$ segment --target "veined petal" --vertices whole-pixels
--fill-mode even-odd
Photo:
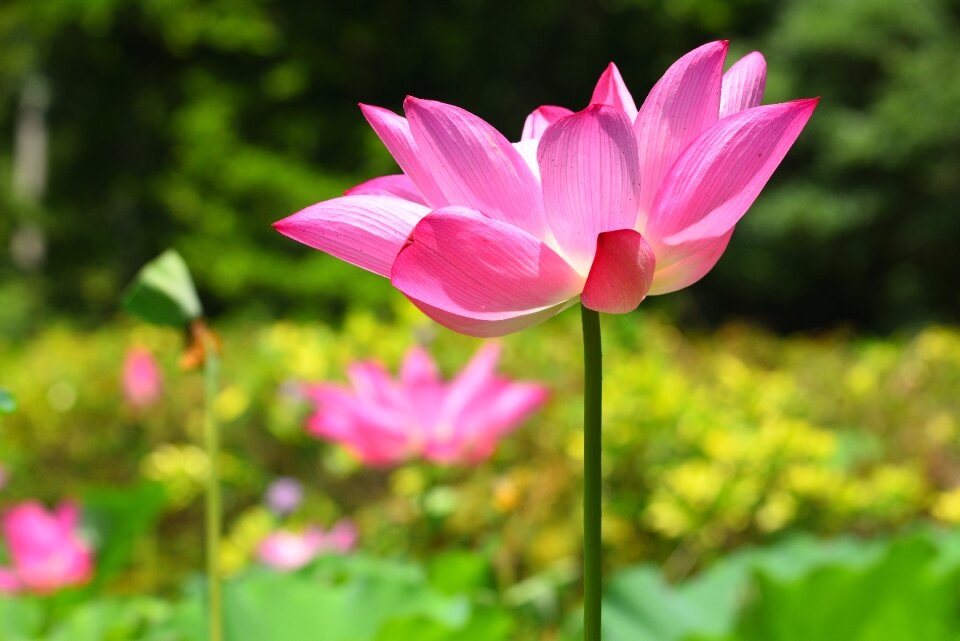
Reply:
[[[684,149],[705,130],[718,120],[723,64],[727,49],[727,41],[717,41],[702,46],[686,54],[671,66],[653,88],[641,107],[634,124],[638,147],[640,167],[639,231],[644,232],[646,219],[652,207],[663,178]]]
[[[426,206],[426,201],[411,179],[406,174],[395,174],[377,177],[359,184],[347,190],[343,195],[376,195],[396,197]]]
[[[537,162],[537,153],[540,140],[539,138],[536,139],[526,139],[512,144],[514,148],[521,156],[537,180],[540,180],[540,175],[539,166]]]
[[[638,112],[634,99],[626,86],[616,65],[612,61],[600,77],[592,95],[591,104],[604,104],[619,108],[625,112],[631,123],[635,120]]]
[[[370,105],[360,104],[361,111],[405,174],[410,177],[420,193],[433,208],[450,204],[431,173],[426,169],[410,129],[407,119],[387,109]]]
[[[273,225],[281,234],[379,275],[388,276],[394,259],[417,222],[429,213],[429,209],[419,204],[393,197],[369,195],[353,195],[333,199],[310,206],[278,222]]]
[[[539,183],[521,156],[499,132],[480,118],[456,106],[408,97],[404,105],[415,141],[425,167],[431,172],[451,205],[462,206],[483,211],[486,216],[509,223],[539,237],[544,229],[543,206]]]
[[[522,230],[469,209],[451,207],[433,211],[415,227],[407,244],[397,257],[392,270],[392,283],[410,298],[459,316],[481,320],[504,320],[558,305],[577,295],[583,285],[583,278],[546,244]]]
[[[637,151],[630,123],[622,109],[595,103],[583,111],[558,121],[549,127],[541,140],[538,152],[538,161],[541,171],[545,207],[550,228],[563,254],[585,272],[592,262],[597,245],[597,234],[606,231],[634,227],[637,209],[638,177]]]
[[[722,82],[719,117],[724,118],[735,113],[748,109],[759,106],[762,100],[766,82],[766,63],[764,57],[758,52],[752,52],[740,59],[723,75]]]
[[[717,263],[727,247],[734,230],[732,229],[721,237],[706,239],[699,243],[689,243],[684,248],[685,253],[682,258],[662,269],[656,269],[648,295],[657,295],[677,291],[693,284],[705,276]]]
[[[573,114],[571,110],[564,107],[549,105],[543,105],[532,112],[528,115],[525,121],[521,137],[521,141],[539,139],[548,126],[560,118]]]
[[[806,124],[819,99],[808,99],[758,107],[740,112],[720,121],[689,146],[670,171],[652,209],[645,236],[654,248],[658,261],[658,269],[664,269],[710,246],[727,234],[752,204]]]
[[[607,313],[626,313],[636,308],[646,296],[653,279],[656,261],[653,250],[640,234],[632,228],[601,233],[597,239],[597,251],[581,296],[582,304],[588,308]]]
[[[409,300],[427,316],[444,327],[465,335],[481,338],[499,337],[522,330],[540,323],[570,307],[578,301],[575,297],[557,305],[528,312],[521,312],[514,315],[497,320],[480,319],[454,314],[417,300],[408,296]]]

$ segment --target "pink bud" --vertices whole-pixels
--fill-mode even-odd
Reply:
[[[125,359],[123,373],[123,390],[125,398],[130,405],[136,408],[144,408],[155,404],[160,399],[162,392],[162,376],[158,365],[150,352],[142,348],[133,348],[128,351]]]

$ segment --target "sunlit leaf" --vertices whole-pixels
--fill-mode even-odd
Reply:
[[[142,268],[126,292],[122,304],[125,310],[146,321],[155,324],[183,327],[202,315],[202,308],[189,269],[179,253],[172,249],[165,252]]]

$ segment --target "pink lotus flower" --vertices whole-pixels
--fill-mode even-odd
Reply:
[[[28,592],[42,594],[50,593],[65,587],[80,585],[89,581],[93,572],[93,556],[89,547],[77,534],[79,515],[77,507],[69,503],[62,504],[55,512],[49,512],[37,502],[28,502],[15,507],[6,514],[2,523],[3,534],[12,563],[11,568],[0,568],[0,592]]]
[[[279,570],[290,571],[298,569],[308,564],[319,555],[326,552],[345,553],[353,549],[357,539],[357,530],[352,521],[342,520],[334,525],[327,533],[321,528],[313,526],[301,533],[285,530],[279,530],[268,536],[260,543],[257,552],[258,559],[264,564]]]
[[[349,190],[345,196],[318,203],[274,224],[278,232],[385,277],[431,318],[456,331],[477,336],[502,335],[538,323],[580,300],[589,309],[620,314],[636,308],[646,295],[672,292],[696,282],[711,269],[725,249],[735,225],[752,204],[813,113],[817,98],[758,107],[765,82],[765,63],[759,52],[748,55],[723,74],[727,42],[713,42],[697,48],[673,64],[638,109],[613,64],[601,77],[588,108],[574,115],[560,107],[542,107],[528,117],[522,141],[513,144],[479,117],[452,105],[408,97],[404,103],[406,119],[379,107],[360,105],[364,114],[405,173],[377,178]]]
[[[500,353],[497,344],[488,344],[481,348],[466,367],[449,384],[442,381],[435,364],[424,350],[415,348],[408,352],[396,382],[378,363],[356,363],[348,369],[351,387],[328,384],[310,386],[306,393],[316,404],[316,413],[308,420],[308,430],[317,436],[341,443],[367,465],[390,465],[415,457],[448,464],[470,464],[482,461],[492,454],[498,442],[545,402],[548,391],[539,385],[511,382],[494,374]]]
[[[128,351],[124,361],[123,376],[123,392],[128,403],[135,408],[143,408],[153,405],[160,399],[162,392],[162,376],[159,367],[151,353],[147,350],[142,348],[133,348]]]

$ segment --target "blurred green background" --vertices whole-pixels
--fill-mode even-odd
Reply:
[[[341,379],[346,363],[372,357],[395,369],[408,346],[427,342],[447,374],[457,372],[478,344],[430,324],[383,280],[279,236],[269,223],[396,166],[359,113],[357,101],[398,109],[407,93],[462,105],[517,139],[526,113],[543,103],[583,107],[601,70],[613,59],[639,102],[672,60],[705,41],[728,38],[732,59],[757,48],[770,65],[765,103],[822,95],[817,113],[738,230],[717,269],[683,293],[648,299],[634,315],[604,318],[606,361],[604,537],[609,641],[956,640],[960,622],[960,478],[960,260],[960,4],[957,0],[603,1],[296,2],[292,0],[5,0],[0,5],[0,281],[0,384],[16,394],[18,411],[0,419],[0,461],[12,474],[0,502],[80,496],[92,517],[102,567],[96,585],[51,604],[27,598],[0,601],[0,641],[178,641],[195,638],[200,605],[190,578],[201,565],[199,497],[208,463],[199,447],[201,380],[177,367],[181,335],[138,325],[118,312],[120,294],[140,265],[172,245],[184,255],[224,341],[224,388],[216,404],[224,425],[227,540],[222,566],[233,576],[233,611],[262,611],[274,616],[270,623],[230,620],[231,639],[284,641],[330,617],[361,619],[380,608],[366,628],[329,631],[329,641],[575,639],[578,601],[581,371],[574,311],[505,341],[503,368],[511,377],[546,381],[553,402],[476,470],[414,464],[373,471],[303,433],[304,406],[278,392],[287,381]],[[360,526],[362,554],[353,559],[326,559],[302,573],[279,578],[249,565],[256,542],[277,524],[260,504],[264,486],[281,473],[306,482],[309,498],[294,524],[354,517]],[[134,344],[157,353],[165,378],[164,403],[146,412],[123,406],[119,382],[123,353]],[[279,593],[289,596],[290,609],[271,610]]]

